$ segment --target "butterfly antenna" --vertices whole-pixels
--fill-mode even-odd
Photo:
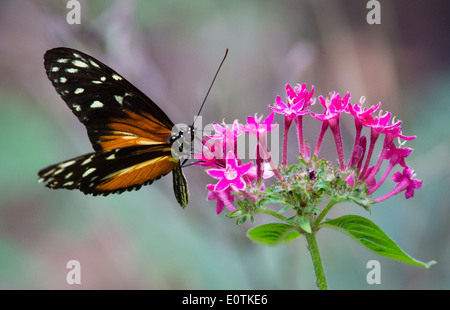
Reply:
[[[228,52],[228,48],[227,48],[224,56],[217,70],[211,83],[204,99],[202,103],[198,112],[195,117],[194,122],[192,125],[192,126],[194,125],[197,118],[200,114],[208,96],[210,92],[218,74],[227,56]]]

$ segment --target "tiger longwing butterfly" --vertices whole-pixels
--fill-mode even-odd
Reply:
[[[61,47],[48,50],[44,56],[44,64],[47,75],[58,93],[79,120],[84,125],[95,152],[73,158],[43,169],[38,172],[40,182],[45,182],[48,188],[80,189],[84,194],[105,195],[138,189],[143,185],[149,184],[172,171],[175,197],[182,208],[187,206],[189,198],[188,183],[182,171],[180,159],[173,157],[171,151],[173,144],[182,138],[189,140],[188,145],[194,138],[193,124],[184,130],[173,133],[174,124],[162,110],[148,97],[119,74],[95,58],[75,49]]]

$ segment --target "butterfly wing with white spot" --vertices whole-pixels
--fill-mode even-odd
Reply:
[[[151,146],[132,146],[113,150],[101,151],[84,155],[50,166],[39,171],[39,182],[44,182],[47,187],[54,189],[62,188],[69,189],[80,189],[84,194],[103,195],[107,195],[111,193],[120,193],[126,190],[137,190],[143,185],[151,184],[155,180],[171,172],[175,167],[179,167],[179,163],[173,160],[171,154],[170,147],[157,145]]]

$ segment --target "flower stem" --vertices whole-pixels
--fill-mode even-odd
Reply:
[[[325,216],[334,205],[339,202],[339,200],[331,199],[327,205],[322,211],[316,219],[314,223],[314,227],[317,227]]]
[[[265,207],[261,207],[257,209],[257,212],[260,213],[267,214],[279,219],[285,222],[287,218],[284,216],[272,210]]]
[[[287,148],[288,144],[287,143],[289,129],[292,121],[292,119],[285,116],[284,128],[283,141],[282,159],[282,163],[285,165],[287,165]]]
[[[303,155],[304,159],[306,156],[304,148],[303,126],[303,122],[302,121],[303,117],[302,115],[298,115],[295,120],[296,122],[297,133],[298,141],[299,153]]]
[[[259,140],[261,147],[261,153],[262,151],[265,155],[264,159],[265,158],[268,161],[270,165],[272,170],[279,181],[284,182],[284,178],[282,176],[279,172],[274,162],[273,161],[269,151],[268,151],[266,138],[264,134],[258,138],[260,138],[260,140]]]
[[[316,144],[315,149],[313,154],[317,157],[318,157],[319,152],[324,135],[329,125],[327,121],[324,121],[322,124],[318,139]]]
[[[334,125],[330,126],[330,127],[332,131],[334,138],[337,151],[340,168],[340,172],[345,170],[345,164],[343,147],[339,124],[339,119],[335,119],[332,123]]]
[[[317,287],[321,290],[326,290],[328,289],[324,270],[322,264],[320,255],[315,235],[315,231],[310,234],[305,234],[308,246],[311,256],[313,264],[316,277],[316,283]]]

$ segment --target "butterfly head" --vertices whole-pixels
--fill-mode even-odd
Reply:
[[[195,138],[195,130],[194,126],[190,125],[182,124],[176,124],[172,130],[172,134],[168,137],[167,142],[171,145],[171,149],[172,157],[179,160],[185,160],[189,158],[192,152],[193,142]]]

